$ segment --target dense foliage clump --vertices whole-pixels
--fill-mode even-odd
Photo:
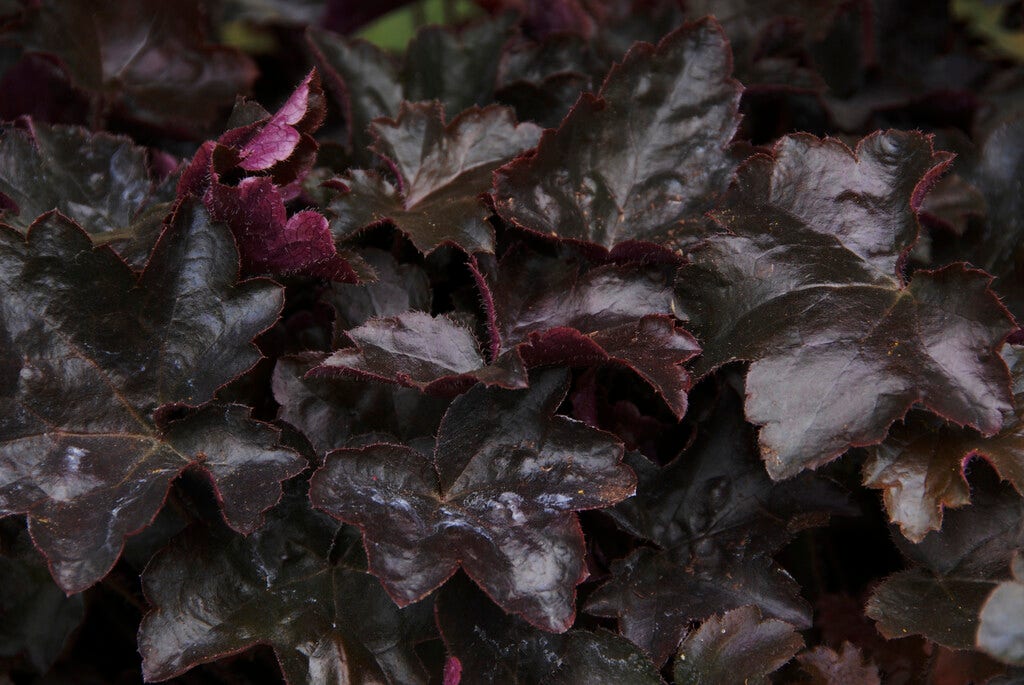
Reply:
[[[1024,683],[1024,278],[1024,8],[1011,0],[485,0],[460,2],[8,0],[0,9],[0,683],[297,683],[950,684]],[[401,32],[439,8],[441,23]]]

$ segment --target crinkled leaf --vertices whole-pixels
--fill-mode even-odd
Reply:
[[[434,437],[446,406],[443,401],[410,389],[362,380],[309,377],[308,372],[322,360],[322,356],[309,354],[296,357],[284,357],[277,360],[273,380],[274,399],[281,405],[279,417],[303,432],[321,455],[330,450],[347,446],[362,433],[388,436],[402,443],[425,436]]]
[[[91,0],[46,0],[31,15],[22,37],[27,50],[57,57],[75,85],[115,105],[117,113],[143,123],[191,133],[209,126],[225,107],[229,107],[236,95],[248,91],[257,75],[256,67],[249,58],[237,50],[208,43],[204,31],[203,6],[195,0],[170,3],[154,0],[126,3],[95,2]]]
[[[768,682],[767,676],[787,663],[805,644],[793,625],[774,619],[762,619],[755,607],[742,607],[708,619],[681,644],[674,668],[675,684],[680,685],[727,685],[740,682],[751,685],[757,685]]]
[[[197,152],[179,180],[178,195],[200,197],[213,219],[230,227],[239,248],[244,274],[302,274],[343,282],[356,282],[359,278],[357,271],[337,250],[325,217],[315,210],[304,210],[288,216],[284,201],[295,198],[295,181],[301,181],[309,171],[316,156],[317,146],[311,135],[322,123],[326,109],[318,74],[313,69],[272,116],[256,104],[243,101],[236,106],[231,123],[235,125],[216,141],[208,141]],[[257,172],[261,175],[242,177],[235,185],[225,180],[243,174]]]
[[[186,465],[197,463],[214,477],[230,525],[247,532],[259,525],[260,512],[278,500],[280,481],[300,471],[305,461],[277,444],[278,430],[249,418],[246,407],[208,407],[166,427],[157,418],[162,405],[204,404],[218,388],[256,364],[259,354],[249,341],[272,324],[281,309],[281,289],[270,282],[252,281],[236,284],[237,255],[228,232],[209,223],[203,211],[184,206],[163,234],[145,270],[137,276],[107,248],[94,248],[85,232],[57,214],[46,214],[23,236],[9,228],[0,230],[0,334],[4,374],[0,434],[0,514],[27,513],[34,541],[49,559],[54,576],[66,592],[80,591],[100,579],[118,558],[125,536],[149,524],[159,508],[171,481]]]
[[[698,557],[696,567],[690,567],[671,553],[642,548],[625,559],[612,564],[612,577],[589,597],[585,609],[589,614],[617,618],[620,633],[645,650],[658,665],[664,664],[677,648],[691,621],[704,619],[717,612],[754,604],[765,614],[803,628],[811,626],[811,609],[800,595],[800,586],[786,573],[765,557],[756,556],[738,563],[713,553],[706,562]]]
[[[876,587],[867,604],[866,614],[875,620],[881,633],[889,638],[920,634],[937,643],[955,649],[973,649],[978,625],[978,616],[983,603],[1006,573],[1015,550],[1024,549],[1024,500],[1010,487],[980,477],[972,494],[973,506],[947,512],[942,530],[931,532],[918,544],[901,543],[901,547],[918,566],[892,575]]]
[[[350,558],[330,559],[338,527],[327,517],[310,510],[302,497],[293,497],[280,506],[266,527],[246,539],[225,531],[193,527],[175,539],[152,560],[142,577],[145,593],[154,608],[144,617],[138,637],[146,681],[167,680],[197,665],[265,643],[273,648],[286,680],[292,684],[365,683],[410,684],[427,682],[426,675],[413,650],[413,643],[428,636],[431,613],[426,605],[399,610],[389,599],[375,579]]]
[[[609,251],[638,240],[676,249],[692,244],[701,232],[701,218],[727,186],[735,165],[726,149],[738,125],[739,84],[730,78],[731,60],[727,41],[717,24],[707,21],[672,32],[655,47],[645,43],[633,47],[622,63],[612,69],[597,96],[584,94],[556,131],[545,132],[534,155],[523,156],[496,173],[494,194],[496,209],[505,220],[538,234],[597,245]]]
[[[499,390],[478,386],[453,401],[442,422],[433,459],[400,445],[378,444],[359,450],[336,450],[313,478],[310,496],[316,506],[363,529],[370,568],[401,607],[419,600],[446,581],[460,566],[499,606],[541,628],[557,632],[567,631],[574,618],[575,586],[586,577],[582,534],[574,511],[608,506],[634,493],[635,480],[631,471],[620,463],[623,447],[612,436],[553,413],[567,392],[566,373],[551,371],[537,375],[527,391]]]
[[[449,652],[460,663],[462,683],[550,683],[587,685],[593,683],[619,683],[623,685],[656,685],[663,682],[649,659],[628,641],[604,631],[593,632],[575,629],[561,635],[544,632],[502,611],[460,574],[455,577],[439,592],[436,611],[438,623]]]
[[[1021,415],[1024,410],[1024,359],[1018,346],[1007,346],[1002,353],[1013,375],[1015,411],[1006,413],[1002,429],[991,438],[984,438],[975,431],[948,425],[923,414],[912,414],[906,422],[893,428],[885,442],[873,449],[864,467],[865,485],[882,489],[885,504],[891,519],[910,540],[920,541],[929,531],[941,528],[943,507],[956,507],[970,504],[970,490],[962,469],[973,455],[980,455],[1004,478],[1008,480],[1020,491],[1024,491],[1024,425]]]
[[[444,315],[432,316],[424,312],[408,312],[395,317],[372,320],[345,333],[354,346],[337,350],[316,369],[315,375],[339,373],[398,383],[430,393],[443,395],[463,392],[479,381],[487,385],[512,389],[526,387],[528,380],[527,370],[521,358],[516,354],[507,355],[491,365],[487,364],[473,331]]]
[[[803,671],[809,675],[811,679],[807,685],[881,685],[878,668],[863,656],[858,648],[848,642],[844,642],[839,652],[825,646],[819,646],[801,653],[796,657]]]
[[[212,182],[204,198],[204,202],[213,220],[227,224],[235,236],[241,254],[243,271],[252,274],[292,274],[297,273],[316,276],[339,282],[354,282],[358,280],[357,272],[337,251],[326,218],[315,210],[300,211],[288,218],[283,198],[278,188],[269,177],[248,177],[239,182],[238,186],[229,186],[216,181]]]
[[[36,670],[44,674],[59,656],[72,632],[78,628],[85,615],[85,603],[82,595],[67,596],[52,580],[42,557],[35,551],[25,530],[22,528],[11,532],[10,540],[0,539],[0,578],[4,579],[0,587],[0,616],[4,617],[0,625],[0,656],[9,657],[25,652]],[[0,535],[7,537],[7,530],[0,529]]]
[[[997,432],[1010,405],[1009,373],[996,351],[1014,324],[989,287],[990,276],[961,265],[916,274],[908,285],[899,274],[901,260],[913,244],[918,230],[915,215],[929,181],[947,164],[949,156],[933,152],[930,140],[918,133],[885,132],[863,139],[854,153],[839,142],[802,135],[786,137],[776,145],[771,157],[755,156],[743,168],[728,207],[715,216],[729,232],[711,237],[679,276],[680,299],[704,349],[697,368],[703,374],[731,360],[752,360],[746,381],[746,418],[762,427],[758,438],[770,475],[779,479],[832,460],[851,446],[882,442],[890,425],[916,403],[959,424],[971,425],[987,435]]]
[[[981,609],[977,633],[977,648],[1005,663],[1019,666],[1024,665],[1024,561],[1018,551],[1011,564],[1013,579],[999,584],[988,597]]]
[[[422,253],[429,253],[444,244],[456,244],[468,253],[494,251],[494,232],[487,220],[489,210],[479,197],[490,189],[493,169],[535,145],[540,135],[540,127],[530,123],[516,124],[511,110],[497,105],[464,111],[446,125],[443,106],[435,103],[402,104],[396,119],[378,119],[370,126],[377,143],[372,148],[397,175],[398,186],[371,172],[354,172],[343,181],[349,189],[330,204],[332,230],[338,238],[345,238],[368,226],[388,220],[404,233]]]

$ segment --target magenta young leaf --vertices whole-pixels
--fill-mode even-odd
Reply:
[[[917,133],[886,132],[863,139],[854,153],[837,141],[804,136],[789,136],[777,144],[771,157],[755,156],[743,168],[728,207],[715,215],[728,233],[710,237],[679,276],[681,303],[705,351],[697,366],[702,374],[732,360],[751,360],[746,386],[746,418],[761,427],[759,441],[770,475],[779,479],[830,461],[850,447],[882,442],[891,424],[917,402],[956,423],[969,425],[988,435],[998,431],[1011,404],[1008,370],[996,352],[1014,324],[989,287],[991,277],[961,265],[916,274],[907,285],[899,269],[917,234],[916,210],[929,183],[948,163],[948,155],[934,153],[929,139]]]
[[[582,534],[574,511],[608,506],[632,494],[636,483],[630,470],[620,463],[623,447],[609,435],[553,413],[567,392],[565,373],[551,370],[536,377],[527,391],[496,390],[478,386],[453,402],[440,426],[433,458],[401,445],[380,444],[357,450],[339,450],[329,454],[325,465],[314,476],[309,495],[316,506],[363,529],[370,569],[401,607],[419,600],[446,581],[460,566],[499,606],[541,628],[561,633],[571,626],[575,612],[575,586],[585,578]]]
[[[147,682],[167,680],[195,666],[263,643],[272,646],[287,683],[347,683],[426,684],[427,677],[413,650],[413,643],[430,636],[432,617],[426,606],[397,609],[354,553],[332,561],[331,552],[338,540],[337,525],[329,518],[310,510],[302,492],[295,492],[274,511],[268,526],[246,539],[229,532],[193,527],[174,539],[169,546],[157,554],[143,575],[143,589],[154,607],[143,620],[138,637]]]
[[[685,640],[680,648],[674,668],[675,685],[726,685],[737,682],[758,685],[768,682],[767,676],[780,668],[794,656],[805,644],[793,625],[774,619],[762,620],[756,607],[741,607],[710,618]]]
[[[522,156],[497,172],[493,197],[498,214],[508,222],[541,235],[596,245],[605,250],[629,249],[628,244],[639,241],[674,249],[690,246],[701,233],[701,218],[727,186],[735,165],[726,149],[737,129],[740,85],[730,78],[731,58],[726,37],[712,20],[682,28],[666,37],[657,47],[645,44],[634,45],[621,64],[612,69],[597,96],[584,94],[556,131],[545,132],[535,154]]]
[[[624,685],[657,685],[663,682],[653,664],[629,641],[605,631],[594,632],[576,629],[561,635],[548,633],[502,611],[459,573],[439,591],[436,611],[439,626],[449,652],[460,663],[462,683],[558,683],[564,685],[579,683],[620,683]]]
[[[248,172],[268,170],[293,157],[304,138],[320,127],[326,115],[326,107],[318,73],[314,69],[306,77],[277,112],[264,123],[256,134],[246,141],[238,153],[240,167]]]
[[[244,406],[207,407],[165,426],[158,411],[168,405],[200,405],[211,399],[217,389],[255,364],[259,357],[250,340],[274,322],[281,308],[280,288],[268,282],[251,281],[236,285],[237,255],[229,234],[208,222],[204,212],[185,205],[180,210],[159,241],[145,270],[137,276],[107,248],[94,248],[83,230],[56,213],[43,215],[23,236],[8,228],[0,229],[0,324],[2,367],[10,373],[3,387],[0,427],[0,514],[26,513],[34,541],[49,559],[56,580],[68,592],[79,591],[99,580],[117,560],[125,536],[148,525],[160,507],[172,479],[192,462],[209,472],[219,489],[228,522],[240,531],[252,531],[259,523],[260,512],[279,498],[278,482],[302,470],[304,459],[277,444],[278,431],[249,418]]]
[[[317,276],[338,282],[354,282],[359,279],[356,271],[337,251],[326,218],[315,210],[305,210],[288,217],[281,192],[269,177],[248,177],[239,182],[237,187],[225,185],[216,180],[212,182],[204,197],[204,202],[213,220],[227,224],[238,241],[244,273],[301,274]]]
[[[429,253],[444,244],[454,244],[469,253],[494,251],[494,232],[487,220],[490,210],[478,197],[490,190],[492,170],[535,145],[540,135],[540,128],[530,123],[516,123],[510,109],[498,106],[465,110],[446,125],[443,107],[436,103],[403,104],[396,118],[375,120],[371,126],[376,142],[372,149],[387,163],[397,176],[398,186],[371,172],[357,171],[342,180],[348,190],[332,201],[329,208],[334,215],[331,226],[336,237],[345,238],[366,227],[388,221],[408,236],[419,251]]]

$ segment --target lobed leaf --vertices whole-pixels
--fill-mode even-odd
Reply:
[[[762,620],[756,607],[741,607],[709,619],[683,641],[674,668],[675,684],[680,685],[722,685],[739,682],[754,685],[768,682],[767,676],[784,665],[803,647],[803,640],[792,625],[773,619]]]
[[[948,164],[949,156],[933,152],[930,140],[920,134],[889,132],[868,136],[853,153],[839,142],[800,135],[781,139],[770,157],[755,156],[743,168],[728,207],[715,215],[728,232],[710,237],[689,266],[680,271],[680,300],[704,349],[696,368],[701,375],[731,360],[751,360],[746,385],[746,418],[762,427],[758,439],[771,477],[784,478],[829,461],[853,446],[881,443],[891,425],[916,402],[958,424],[973,426],[988,436],[1000,430],[1003,412],[1011,408],[1008,371],[996,351],[1013,328],[1012,320],[989,287],[991,277],[960,264],[916,274],[908,285],[900,274],[901,262],[917,236],[915,212],[930,181]]]
[[[385,222],[392,223],[407,236],[420,252],[428,254],[444,244],[456,245],[468,253],[494,251],[494,232],[487,220],[491,210],[478,197],[489,191],[493,169],[535,145],[540,135],[540,127],[530,123],[516,123],[510,109],[495,105],[465,110],[446,125],[442,104],[434,102],[413,104],[403,103],[395,119],[375,119],[370,127],[377,143],[370,148],[391,168],[397,178],[397,186],[373,172],[354,171],[342,180],[347,190],[329,204],[333,216],[331,228],[337,238],[346,238],[369,226]]]
[[[540,374],[526,391],[505,391],[478,386],[453,401],[442,422],[432,458],[402,445],[386,444],[332,452],[312,480],[310,495],[315,506],[362,529],[370,568],[401,607],[416,602],[444,583],[460,566],[502,608],[545,630],[564,633],[573,623],[575,586],[586,577],[582,534],[574,511],[608,506],[634,493],[635,480],[628,468],[621,464],[622,446],[610,436],[553,413],[566,394],[565,373],[554,371]]]
[[[296,493],[277,509],[267,527],[246,539],[225,531],[194,527],[177,537],[151,561],[143,576],[143,588],[154,608],[144,617],[139,633],[139,648],[143,661],[143,673],[147,682],[166,681],[198,665],[265,643],[273,648],[286,682],[311,684],[377,682],[397,685],[427,683],[426,674],[413,650],[413,643],[430,635],[431,614],[424,606],[398,609],[351,555],[337,562],[329,558],[338,532],[331,519],[310,510],[302,493]]]
[[[614,252],[651,251],[634,243],[652,243],[673,250],[689,248],[703,232],[701,218],[727,186],[735,166],[727,148],[737,128],[740,85],[730,78],[731,58],[726,37],[714,21],[705,21],[673,31],[656,46],[638,43],[608,75],[597,96],[584,93],[557,129],[544,133],[535,153],[523,156],[497,171],[494,188],[495,209],[505,221],[537,234],[596,246],[598,250]]]
[[[236,284],[237,255],[228,232],[211,224],[203,211],[184,205],[159,240],[143,273],[136,275],[107,248],[94,248],[84,231],[57,213],[44,214],[23,236],[9,228],[0,228],[0,351],[6,376],[0,401],[0,514],[26,513],[34,542],[48,557],[56,582],[68,593],[80,591],[103,577],[119,556],[125,537],[149,524],[159,509],[172,479],[189,464],[197,464],[215,479],[229,524],[246,533],[258,527],[261,513],[279,498],[279,482],[301,470],[305,462],[291,450],[278,446],[278,430],[249,418],[246,407],[208,405],[169,425],[160,418],[165,407],[208,403],[217,389],[253,366],[260,357],[250,341],[275,321],[281,308],[281,288],[263,280]]]

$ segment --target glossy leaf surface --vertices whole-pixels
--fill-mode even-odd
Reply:
[[[585,578],[582,535],[574,511],[608,506],[634,493],[635,478],[621,462],[622,445],[610,436],[553,413],[566,391],[564,373],[552,371],[537,376],[527,391],[494,390],[479,386],[453,401],[442,423],[432,458],[401,445],[379,444],[362,449],[333,451],[312,481],[311,498],[316,506],[363,529],[370,568],[401,607],[421,599],[447,580],[460,566],[501,607],[548,631],[564,632],[573,621],[575,586]]]
[[[607,250],[635,241],[653,242],[675,250],[693,243],[700,234],[700,219],[727,185],[735,165],[726,149],[738,125],[737,110],[741,86],[730,78],[731,62],[727,41],[716,23],[707,21],[675,31],[656,46],[638,44],[609,74],[597,95],[583,95],[556,131],[545,132],[535,154],[524,157],[501,169],[495,178],[495,207],[504,220],[538,234],[598,245]]]
[[[268,526],[248,538],[218,530],[189,529],[158,554],[143,574],[145,593],[154,606],[144,619],[138,636],[145,678],[150,682],[169,679],[197,665],[261,644],[272,646],[287,682],[316,684],[341,683],[426,683],[426,676],[411,644],[430,635],[430,612],[424,606],[397,609],[373,578],[360,567],[358,554],[348,554],[339,561],[329,558],[339,532],[333,520],[308,509],[303,492],[297,492],[276,509]]]
[[[188,463],[199,462],[217,481],[229,522],[241,531],[257,527],[260,513],[279,498],[278,482],[302,469],[303,461],[293,451],[277,446],[277,430],[251,419],[243,406],[209,407],[164,427],[156,414],[165,405],[198,405],[210,400],[217,389],[252,366],[260,357],[249,341],[274,321],[281,306],[279,288],[268,282],[235,283],[237,256],[228,233],[209,223],[203,211],[184,207],[162,236],[144,272],[137,276],[107,248],[94,248],[83,230],[56,214],[45,215],[23,236],[7,228],[0,235],[2,305],[0,313],[6,381],[0,430],[0,513],[27,513],[34,541],[48,557],[55,577],[65,591],[79,591],[100,579],[118,558],[125,536],[147,525],[158,511],[171,481]]]
[[[420,252],[429,253],[444,244],[454,244],[469,253],[494,251],[494,232],[487,220],[490,210],[478,197],[490,190],[492,170],[536,144],[541,129],[532,123],[517,124],[510,109],[498,106],[468,109],[447,123],[440,103],[402,105],[395,119],[377,119],[370,126],[376,141],[372,148],[396,174],[397,185],[372,172],[358,171],[342,180],[349,190],[329,204],[334,217],[330,225],[337,238],[345,238],[366,227],[388,221],[408,236]]]
[[[948,163],[948,156],[933,152],[930,141],[919,134],[886,132],[864,139],[855,153],[836,141],[794,135],[778,142],[771,157],[755,156],[743,168],[728,208],[715,216],[729,232],[711,237],[680,275],[679,286],[684,308],[704,349],[698,368],[702,374],[732,360],[751,360],[746,385],[746,418],[762,427],[758,438],[770,475],[781,479],[829,461],[851,446],[881,443],[891,425],[916,402],[953,421],[992,435],[1002,426],[1002,413],[1010,409],[1009,375],[996,350],[1012,329],[1011,319],[989,287],[989,276],[961,265],[916,274],[907,285],[898,270],[918,231],[914,213],[930,181]]]

